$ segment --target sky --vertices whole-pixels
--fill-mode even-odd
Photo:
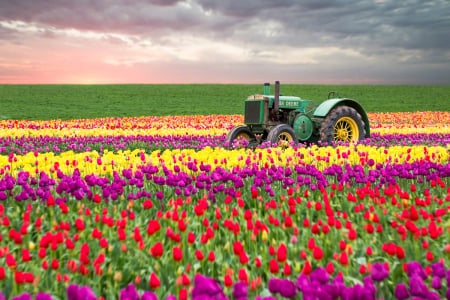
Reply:
[[[444,0],[94,0],[0,0],[0,84],[46,84],[187,83],[257,83],[279,81],[286,83],[311,84],[450,84],[450,0]]]

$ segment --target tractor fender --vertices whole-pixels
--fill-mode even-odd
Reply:
[[[354,100],[346,98],[336,98],[332,99],[329,99],[321,103],[314,111],[313,116],[316,117],[325,118],[332,109],[338,106],[344,105],[350,107],[354,108],[361,116],[364,122],[365,126],[366,138],[370,137],[370,128],[368,116],[360,104]]]

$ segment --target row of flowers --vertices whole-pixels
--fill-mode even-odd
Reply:
[[[145,136],[219,136],[224,135],[234,126],[244,122],[242,115],[201,115],[197,116],[176,116],[112,118],[65,120],[32,121],[0,120],[0,138],[38,137],[42,136],[59,137],[116,136],[132,136],[136,135]],[[369,113],[371,132],[382,135],[389,134],[432,134],[436,132],[443,134],[450,134],[450,129],[446,126],[450,121],[449,112],[433,112],[402,113]]]
[[[426,167],[428,163],[441,165],[440,169],[445,169],[448,164],[450,154],[447,146],[402,146],[380,147],[368,146],[360,144],[355,146],[333,146],[322,147],[315,145],[308,147],[293,147],[286,149],[266,148],[253,150],[244,148],[229,150],[222,148],[205,147],[199,150],[189,149],[156,150],[149,153],[142,150],[109,151],[105,150],[102,152],[94,151],[77,153],[73,151],[59,153],[47,152],[43,153],[35,152],[29,152],[24,155],[16,155],[12,152],[7,155],[0,156],[0,174],[10,174],[15,176],[19,171],[26,171],[35,176],[43,171],[53,178],[58,175],[58,171],[64,174],[70,174],[77,170],[84,176],[90,174],[95,174],[99,176],[112,176],[114,172],[121,172],[126,169],[136,171],[151,164],[157,167],[163,167],[177,172],[181,171],[195,175],[198,171],[211,170],[218,168],[229,170],[254,165],[258,167],[278,166],[293,168],[297,166],[313,166],[321,172],[336,165],[341,169],[358,165],[374,172],[378,169],[397,164],[422,162]],[[418,173],[420,169],[405,172]]]
[[[302,274],[297,278],[297,282],[274,277],[269,279],[268,286],[268,291],[274,295],[279,295],[285,298],[295,298],[299,293],[305,299],[375,299],[377,292],[376,285],[386,279],[389,275],[389,269],[383,263],[375,263],[371,275],[365,277],[362,284],[358,284],[352,287],[346,286],[340,274],[330,281],[330,277],[326,269],[320,267],[308,274]],[[427,277],[424,269],[416,262],[409,262],[405,267],[409,280],[409,286],[405,284],[396,285],[393,297],[401,300],[413,297],[420,299],[433,299],[440,300],[440,295],[428,289],[424,281]],[[223,288],[217,280],[199,274],[194,276],[194,284],[191,294],[192,299],[230,299],[224,293]],[[68,300],[96,300],[97,296],[89,286],[79,286],[75,284],[70,284],[65,292]],[[119,299],[124,300],[128,299],[157,300],[157,295],[150,291],[139,292],[133,283],[120,290]],[[445,277],[446,285],[450,285],[450,271],[446,272],[443,263],[432,264],[432,287],[436,290],[442,289],[442,281]],[[233,286],[232,299],[245,300],[249,297],[248,285],[245,281],[240,281]],[[53,299],[49,293],[39,292],[34,299],[39,300],[49,300]],[[33,300],[33,296],[26,292],[18,296],[12,298],[12,300]],[[257,295],[255,300],[276,300],[278,297]],[[169,295],[166,300],[176,300],[177,296]],[[445,293],[446,299],[450,298],[450,289]],[[187,292],[183,293],[182,298],[187,298]],[[0,291],[0,300],[5,297]]]
[[[114,152],[128,150],[142,150],[146,152],[150,152],[162,149],[193,149],[198,150],[207,147],[220,147],[225,144],[226,134],[220,135],[133,135],[125,136],[121,135],[109,136],[84,136],[62,137],[55,136],[21,137],[8,137],[0,138],[0,155],[8,155],[12,153],[20,155],[37,152],[40,153],[51,152],[56,154],[69,151],[78,152],[88,152],[92,151],[103,152],[106,150]],[[376,133],[372,133],[371,138],[358,142],[362,145],[377,147],[385,147],[395,145],[409,146],[414,145],[437,146],[450,144],[450,132],[446,134],[442,133],[410,134],[390,134],[386,133],[382,135]],[[272,146],[267,143],[261,143],[257,148],[268,148]],[[307,145],[299,143],[299,147],[307,147]]]

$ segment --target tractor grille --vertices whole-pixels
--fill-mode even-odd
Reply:
[[[264,101],[246,101],[245,104],[245,113],[244,122],[247,124],[260,124],[262,123],[261,116],[261,110],[263,102]]]

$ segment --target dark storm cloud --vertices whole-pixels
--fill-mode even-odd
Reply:
[[[213,33],[217,36],[234,37],[244,40],[255,40],[262,37],[246,30],[251,25],[263,28],[271,21],[281,24],[279,32],[271,38],[264,37],[265,42],[284,43],[294,45],[317,46],[338,44],[342,47],[360,47],[372,50],[377,47],[392,47],[422,49],[450,49],[450,6],[447,0],[388,0],[384,1],[364,0],[357,1],[345,0],[281,0],[277,1],[269,0],[226,1],[208,0],[196,0],[184,2],[178,0],[124,1],[88,0],[68,1],[52,0],[40,1],[16,0],[0,2],[0,20],[12,20],[37,23],[58,28],[73,28],[82,30],[109,31],[136,34],[151,34],[159,30],[172,31],[194,30],[200,34],[209,34]],[[207,17],[208,12],[213,15]]]
[[[86,0],[68,1],[48,0],[40,1],[17,0],[13,1],[2,1],[0,4],[0,20],[6,21],[8,20],[29,22],[62,29],[71,28],[81,30],[104,31],[109,31],[134,34],[139,33],[151,32],[157,29],[170,29],[177,30],[181,29],[185,26],[189,27],[190,22],[195,24],[197,16],[185,9],[180,9],[176,7],[178,0],[124,1],[112,1],[100,0],[94,1]]]

